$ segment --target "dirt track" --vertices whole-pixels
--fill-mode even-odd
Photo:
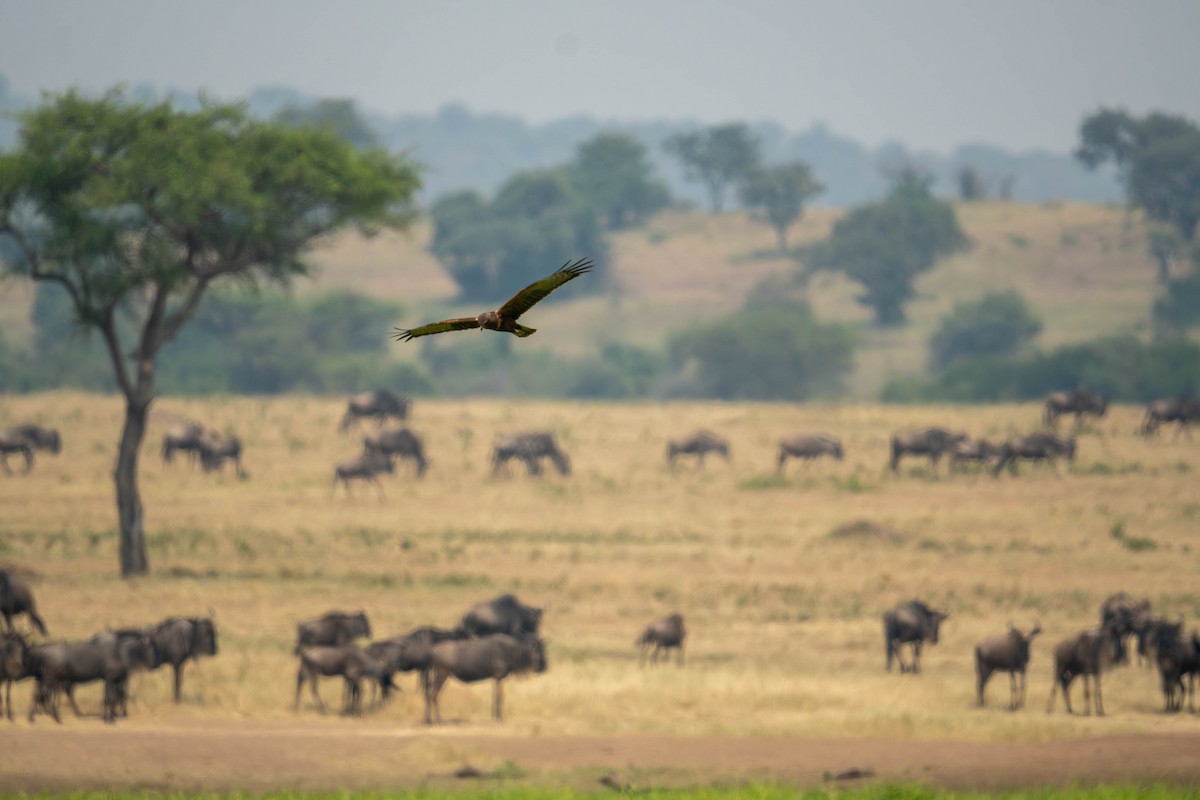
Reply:
[[[0,724],[0,792],[105,788],[136,788],[165,790],[376,789],[424,786],[461,787],[495,779],[496,774],[535,783],[597,788],[602,783],[641,787],[758,779],[814,786],[842,772],[869,774],[841,781],[918,782],[940,787],[997,789],[1109,782],[1163,783],[1200,787],[1200,735],[1125,736],[1037,743],[995,743],[853,739],[679,737],[633,735],[564,737],[457,731],[452,726],[432,731],[358,727],[330,719],[327,724],[230,722],[140,729],[129,723],[107,728],[81,721],[74,724]],[[454,773],[468,766],[480,774],[455,777]]]

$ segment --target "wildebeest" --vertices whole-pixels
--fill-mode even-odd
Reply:
[[[993,672],[1008,672],[1010,676],[1010,710],[1016,710],[1024,706],[1026,689],[1026,669],[1030,659],[1030,646],[1032,639],[1042,630],[1037,623],[1027,634],[1023,634],[1010,623],[1008,633],[986,639],[976,645],[974,652],[977,678],[977,705],[985,706],[985,686]]]
[[[1045,461],[1057,470],[1057,459],[1064,455],[1070,463],[1074,461],[1076,452],[1076,440],[1072,437],[1063,437],[1048,431],[1042,431],[1022,436],[1013,437],[1005,441],[1001,446],[1000,456],[992,470],[993,476],[998,476],[1006,465],[1014,476],[1017,472],[1017,464],[1018,460]]]
[[[36,700],[30,709],[29,720],[33,720],[39,707],[47,711],[57,721],[61,721],[57,709],[57,695],[65,693],[76,715],[82,716],[73,696],[74,685],[99,681],[104,682],[102,716],[106,722],[114,721],[127,693],[126,684],[135,659],[144,659],[140,664],[149,667],[152,649],[122,648],[115,637],[78,642],[54,643],[33,648],[31,654],[38,680],[35,696]]]
[[[1148,405],[1140,431],[1143,436],[1148,437],[1155,435],[1163,424],[1174,422],[1178,424],[1173,439],[1177,440],[1180,434],[1186,431],[1189,439],[1191,438],[1189,423],[1200,422],[1200,402],[1190,397],[1177,397],[1154,401]]]
[[[26,582],[10,570],[2,569],[0,573],[0,613],[3,617],[8,631],[14,631],[13,617],[23,614],[27,615],[33,627],[44,636],[48,633],[43,619],[38,614],[32,590]]]
[[[4,686],[4,691],[0,698],[0,711],[13,721],[11,690],[12,683],[37,676],[30,655],[30,645],[22,634],[15,632],[0,632],[0,681]]]
[[[365,452],[357,458],[338,464],[335,468],[330,490],[335,491],[339,481],[343,484],[348,497],[352,495],[350,484],[352,480],[362,480],[374,485],[381,499],[383,498],[382,486],[376,476],[381,473],[394,474],[394,462],[389,455],[372,452]]]
[[[361,610],[352,614],[337,610],[332,610],[319,617],[303,621],[297,624],[297,641],[293,652],[298,654],[301,648],[315,646],[335,647],[348,644],[359,638],[370,638],[372,634],[371,627],[366,614]]]
[[[56,429],[46,428],[30,423],[23,423],[11,429],[12,432],[27,439],[35,450],[45,451],[55,455],[60,454],[62,446],[60,432]]]
[[[351,644],[336,646],[306,646],[297,649],[300,663],[297,675],[294,709],[298,709],[301,690],[305,680],[309,682],[314,701],[322,714],[326,711],[317,689],[318,677],[343,677],[347,696],[343,708],[343,714],[361,714],[362,709],[361,698],[362,690],[361,683],[364,678],[374,679],[379,682],[386,700],[389,683],[382,680],[383,665],[381,660]]]
[[[543,673],[547,667],[544,642],[535,636],[514,637],[506,634],[495,634],[476,639],[444,641],[434,645],[431,655],[430,677],[426,685],[426,700],[425,723],[441,722],[439,695],[446,680],[453,676],[464,684],[489,679],[494,680],[493,717],[499,722],[502,718],[502,682],[508,675],[529,672]]]
[[[948,613],[934,610],[918,599],[914,599],[899,605],[895,609],[885,612],[883,616],[887,670],[891,672],[893,656],[899,662],[902,673],[909,672],[916,673],[920,671],[920,657],[923,643],[927,641],[934,645],[938,644],[940,624],[948,617]],[[911,667],[905,664],[900,652],[900,647],[905,644],[911,644],[913,651],[913,662]]]
[[[161,663],[157,647],[150,630],[138,628],[122,628],[103,632],[92,637],[89,641],[102,646],[115,648],[130,674],[141,669],[150,670],[156,669]],[[127,716],[128,679],[121,684],[115,702],[120,716]]]
[[[635,641],[635,645],[640,648],[640,663],[644,664],[649,653],[650,664],[656,664],[661,653],[665,661],[669,659],[668,649],[677,649],[677,664],[683,667],[685,642],[687,634],[682,615],[678,613],[673,613],[646,626],[642,633]]]
[[[400,428],[368,433],[363,440],[364,453],[411,459],[415,463],[417,477],[423,476],[428,465],[421,439],[408,428]]]
[[[706,454],[715,453],[728,462],[729,458],[729,445],[727,440],[708,430],[698,430],[683,437],[668,441],[666,449],[666,459],[671,466],[675,466],[677,458],[682,455],[691,455],[697,458],[699,466],[703,468]]]
[[[570,475],[571,465],[569,457],[559,446],[552,431],[532,431],[523,433],[497,436],[493,444],[492,462],[494,475],[511,460],[516,459],[524,463],[530,475],[541,475],[541,458],[549,458],[561,475]]]
[[[241,459],[243,447],[239,438],[235,436],[227,437],[210,431],[202,439],[199,450],[200,461],[203,471],[208,472],[221,470],[226,461],[233,461],[238,477],[245,477]]]
[[[1118,638],[1119,646],[1115,661],[1120,664],[1128,661],[1128,648],[1125,640],[1135,635],[1139,641],[1138,653],[1144,655],[1143,634],[1152,619],[1150,600],[1144,598],[1137,599],[1121,591],[1105,599],[1100,608],[1100,622],[1102,627],[1112,630]]]
[[[34,464],[33,445],[29,440],[11,430],[0,431],[0,463],[6,474],[13,474],[8,462],[8,456],[18,453],[23,456],[25,463],[24,473],[30,472]]]
[[[1095,708],[1097,715],[1104,715],[1101,688],[1101,672],[1117,660],[1120,644],[1119,638],[1111,628],[1093,627],[1060,642],[1055,649],[1052,687],[1047,707],[1047,714],[1053,710],[1057,692],[1061,689],[1068,713],[1073,713],[1069,690],[1074,678],[1082,676],[1084,685],[1085,713],[1090,713],[1091,695],[1089,688],[1089,679],[1094,682]]]
[[[782,472],[786,462],[789,457],[801,459],[806,464],[819,457],[825,455],[831,456],[841,461],[844,457],[843,445],[839,439],[824,435],[799,435],[780,440],[778,449],[777,472]]]
[[[892,472],[897,472],[901,457],[905,454],[926,455],[930,460],[931,465],[935,470],[942,455],[950,451],[955,445],[967,439],[967,434],[960,432],[954,432],[935,426],[918,431],[893,434],[891,441],[891,456],[889,464]]]
[[[1187,694],[1189,710],[1194,711],[1194,683],[1196,675],[1200,673],[1200,635],[1194,632],[1189,636],[1184,635],[1182,622],[1173,623],[1164,621],[1156,627],[1156,662],[1160,672],[1165,708],[1168,712],[1181,710],[1185,693]],[[1187,677],[1186,692],[1184,681]]]
[[[380,425],[390,417],[403,422],[409,415],[410,401],[402,396],[388,389],[376,389],[353,395],[348,399],[347,408],[339,424],[339,431],[344,432],[352,423],[361,418],[375,418]]]
[[[162,450],[162,460],[168,464],[173,463],[174,455],[177,451],[187,453],[189,462],[194,465],[199,458],[202,446],[207,434],[206,428],[198,423],[192,422],[182,422],[171,426],[163,435]]]
[[[956,468],[960,468],[966,463],[987,464],[993,459],[1002,455],[1002,446],[994,444],[986,439],[968,440],[957,443],[950,451],[948,468],[952,473]]]
[[[1070,413],[1075,415],[1076,425],[1080,424],[1084,416],[1091,415],[1099,418],[1104,416],[1107,410],[1107,400],[1101,395],[1079,387],[1075,390],[1054,392],[1045,397],[1043,419],[1045,424],[1052,426],[1056,424],[1058,416]]]
[[[468,637],[479,637],[500,633],[516,636],[538,633],[543,612],[541,608],[524,605],[513,594],[504,594],[492,600],[475,605],[462,617],[461,628]]]
[[[173,669],[173,696],[175,704],[181,702],[181,691],[182,671],[185,664],[189,659],[197,659],[200,655],[215,656],[218,651],[217,633],[215,623],[211,617],[200,618],[170,617],[155,626],[151,633],[158,654],[159,664],[170,664]]]
[[[380,687],[396,688],[392,678],[396,672],[417,671],[419,684],[423,692],[428,675],[433,646],[439,642],[466,638],[466,633],[462,629],[448,630],[430,626],[423,626],[415,629],[406,634],[388,639],[372,642],[364,648],[365,652],[379,660],[382,665],[382,673],[379,680]]]

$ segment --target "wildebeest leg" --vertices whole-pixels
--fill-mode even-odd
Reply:
[[[181,693],[182,673],[184,661],[177,664],[173,664],[173,689],[174,703],[181,703]]]
[[[1016,671],[1010,671],[1010,704],[1009,708],[1011,712],[1018,709],[1021,695],[1018,691],[1018,676]]]
[[[298,671],[296,681],[296,689],[293,708],[294,712],[299,709],[300,696],[306,675],[305,668],[302,663]]]
[[[990,667],[986,667],[979,663],[977,655],[977,706],[982,707],[986,706],[985,699],[985,687],[992,671]]]
[[[439,700],[439,695],[449,674],[444,672],[439,669],[428,681],[426,688],[426,703],[425,720],[426,724],[441,723]]]
[[[318,690],[319,673],[315,670],[309,670],[307,676],[309,680],[310,689],[316,706],[322,714],[326,714],[326,710],[322,700],[319,695]]]
[[[918,640],[912,643],[913,651],[913,663],[911,672],[915,674],[920,672],[920,661],[922,645],[922,641],[918,639]]]
[[[65,693],[76,716],[80,717],[84,716],[79,709],[73,696],[74,685],[69,683],[65,687]]]
[[[1095,712],[1097,716],[1104,716],[1105,714],[1102,702],[1101,681],[1101,673],[1097,672],[1093,678],[1094,684],[1094,700]]]
[[[497,722],[502,721],[502,701],[503,697],[502,682],[503,678],[496,678],[494,688],[494,718]]]

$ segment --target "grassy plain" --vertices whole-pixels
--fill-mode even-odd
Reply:
[[[1045,714],[1053,644],[1095,621],[1103,598],[1119,590],[1149,597],[1161,613],[1199,619],[1200,441],[1144,440],[1134,435],[1142,410],[1119,406],[1082,430],[1077,463],[1054,470],[1023,466],[1018,476],[935,472],[924,462],[904,462],[897,477],[886,472],[888,438],[894,430],[937,423],[996,438],[1036,428],[1040,410],[1033,405],[908,407],[764,404],[616,404],[480,400],[416,402],[411,426],[424,437],[433,466],[419,481],[403,466],[384,482],[384,499],[365,486],[349,497],[329,485],[334,464],[357,454],[358,434],[337,434],[342,397],[159,399],[140,467],[152,573],[129,581],[118,579],[112,467],[122,408],[115,397],[56,393],[0,398],[0,427],[28,419],[61,428],[64,453],[42,457],[29,475],[0,476],[0,560],[28,573],[54,638],[83,638],[107,626],[146,624],[172,614],[216,614],[221,654],[187,668],[182,706],[171,705],[166,672],[135,678],[137,725],[206,720],[293,720],[295,622],[333,608],[367,610],[378,638],[424,624],[453,625],[471,604],[507,591],[544,608],[551,670],[542,676],[509,683],[506,733],[796,735],[1036,742],[1117,733],[1200,732],[1200,714],[1164,715],[1156,678],[1148,667],[1123,667],[1104,678],[1106,718]],[[1009,714],[1005,676],[993,678],[987,711],[974,708],[973,645],[1011,621],[1024,628],[1039,619],[1045,632],[1035,641],[1026,710]],[[880,614],[913,595],[951,611],[939,646],[927,648],[919,677],[885,672]],[[164,465],[157,452],[165,426],[187,417],[242,436],[247,479]],[[494,434],[538,427],[553,428],[575,463],[573,476],[491,475],[488,451]],[[639,668],[633,641],[643,623],[678,609],[690,629],[686,667]],[[776,444],[781,435],[822,431],[844,438],[847,459],[775,471]],[[733,460],[669,469],[663,458],[665,440],[700,426],[730,439]],[[489,732],[490,687],[452,685],[445,690],[443,712],[464,732]],[[422,707],[408,678],[398,700],[354,724],[365,728],[418,728]],[[835,535],[837,529],[865,519],[899,535]],[[335,707],[341,688],[327,683],[321,693]],[[99,688],[84,689],[82,703],[98,705]],[[319,719],[306,698],[299,715]]]

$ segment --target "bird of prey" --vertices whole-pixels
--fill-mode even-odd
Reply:
[[[552,274],[522,289],[497,310],[484,312],[475,317],[455,318],[428,324],[412,329],[395,328],[391,336],[398,341],[407,341],[417,337],[445,332],[472,329],[483,329],[511,333],[522,338],[532,335],[536,330],[517,323],[519,317],[561,285],[591,270],[593,265],[590,259],[584,258],[573,263],[569,262]]]

